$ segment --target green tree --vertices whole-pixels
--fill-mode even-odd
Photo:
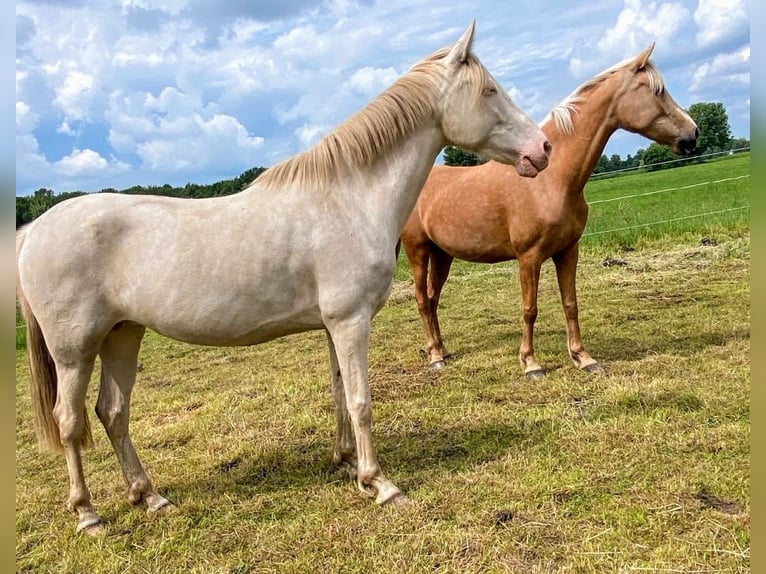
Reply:
[[[30,217],[30,221],[34,219],[49,209],[54,203],[54,194],[53,190],[45,188],[38,188],[29,199],[28,209],[28,213]]]
[[[609,171],[613,171],[623,168],[623,163],[620,154],[612,154],[609,160]]]
[[[677,158],[670,147],[652,142],[642,155],[643,162],[648,171],[652,171],[669,167],[669,165],[659,165]]]
[[[719,102],[711,103],[702,102],[693,104],[687,111],[697,125],[700,133],[697,142],[697,153],[709,153],[729,149],[731,138],[731,132],[727,113],[723,104]]]
[[[729,149],[734,150],[746,149],[750,147],[750,140],[746,138],[732,138],[729,145]]]
[[[31,220],[31,216],[29,214],[29,204],[30,196],[16,196],[16,228],[18,228]]]
[[[446,146],[443,151],[443,158],[445,165],[452,166],[469,166],[478,165],[486,162],[487,160],[478,155],[466,151],[456,146]]]
[[[598,161],[598,162],[593,171],[594,175],[595,174],[603,173],[609,171],[609,161],[606,155],[602,154]]]

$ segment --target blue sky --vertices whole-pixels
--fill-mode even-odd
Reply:
[[[372,99],[419,59],[456,40],[476,17],[475,52],[516,102],[537,122],[585,80],[656,42],[653,56],[673,97],[685,108],[696,102],[723,102],[734,136],[750,138],[750,4],[748,0],[595,0],[575,3],[567,0],[447,2],[434,0],[255,0],[39,0],[16,2],[16,176],[17,196],[45,186],[57,192],[165,184],[208,183],[235,176],[252,167],[270,165],[305,149]],[[625,156],[651,143],[640,136],[619,130],[610,140],[604,153]]]

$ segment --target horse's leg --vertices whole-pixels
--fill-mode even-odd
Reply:
[[[101,520],[91,504],[91,496],[85,481],[82,460],[82,445],[85,434],[85,405],[87,388],[95,360],[95,356],[83,356],[73,360],[62,361],[54,356],[58,381],[57,395],[53,415],[57,423],[69,473],[70,490],[67,506],[69,510],[78,516],[77,531],[85,531],[92,534],[101,531]]]
[[[449,254],[434,245],[432,252],[429,276],[428,294],[434,339],[435,350],[441,357],[441,364],[440,368],[444,366],[444,361],[452,355],[446,349],[441,335],[438,317],[438,306],[442,289],[449,275],[450,268],[454,258]],[[432,360],[432,366],[436,366]]]
[[[537,379],[545,376],[544,371],[534,357],[534,347],[533,340],[534,326],[538,312],[537,302],[539,277],[542,263],[542,259],[535,254],[519,258],[519,275],[521,287],[523,307],[523,317],[522,340],[519,353],[520,361],[526,376],[531,379]]]
[[[412,270],[418,309],[426,336],[426,346],[425,353],[432,367],[438,369],[444,366],[444,359],[438,347],[437,338],[436,316],[434,311],[434,307],[431,303],[428,274],[429,260],[435,247],[428,239],[426,238],[414,244],[404,243],[405,250]]]
[[[130,399],[136,376],[138,352],[145,330],[143,326],[131,323],[120,323],[112,329],[104,341],[100,350],[101,364],[101,383],[96,408],[97,415],[104,427],[118,459],[128,488],[128,500],[135,505],[145,501],[148,511],[156,511],[169,505],[169,501],[155,491],[139,459],[129,434]]]
[[[357,476],[357,462],[355,448],[356,447],[350,418],[346,404],[346,397],[335,347],[328,331],[327,336],[330,355],[330,361],[332,384],[332,393],[336,408],[337,430],[335,447],[333,457],[333,462],[345,469],[349,476],[355,480]]]
[[[576,292],[576,273],[579,254],[579,244],[575,243],[567,249],[557,254],[553,258],[556,267],[557,277],[562,303],[566,317],[568,348],[569,355],[577,367],[592,373],[598,373],[603,371],[601,366],[585,349],[581,338],[578,307]]]
[[[371,428],[372,417],[371,400],[368,383],[368,360],[370,325],[370,316],[357,316],[343,320],[332,320],[327,326],[335,349],[346,399],[346,407],[352,424],[356,442],[357,462],[357,485],[361,491],[376,496],[376,503],[383,505],[390,502],[406,503],[408,499],[395,485],[384,476],[378,462],[373,442]]]

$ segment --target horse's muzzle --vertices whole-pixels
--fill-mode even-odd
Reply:
[[[679,137],[676,143],[676,147],[678,152],[685,154],[693,152],[696,148],[697,139],[699,135],[699,129],[695,127],[693,138],[692,135]]]

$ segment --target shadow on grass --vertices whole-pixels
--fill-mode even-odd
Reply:
[[[701,352],[710,347],[721,347],[734,340],[742,341],[750,339],[750,330],[747,326],[730,330],[692,332],[679,336],[672,336],[656,331],[650,336],[642,338],[620,336],[615,333],[582,333],[586,349],[599,361],[636,361],[651,355],[663,354],[687,357]],[[454,344],[448,347],[453,353],[453,359],[481,352],[505,354],[515,362],[521,337],[517,331],[511,330],[506,334],[485,334],[481,340],[462,345]],[[566,332],[564,328],[558,329],[535,329],[535,348],[537,352],[566,352]],[[615,327],[615,331],[626,331],[621,327]]]
[[[710,347],[721,347],[732,341],[738,340],[742,341],[750,339],[750,329],[743,327],[734,330],[722,331],[694,332],[672,337],[664,334],[656,333],[650,337],[643,340],[628,337],[610,336],[607,340],[597,336],[585,341],[586,345],[595,357],[602,361],[636,361],[651,355],[661,354],[674,355],[688,357],[702,352]]]
[[[511,448],[518,452],[545,442],[553,431],[550,420],[531,420],[520,418],[507,424],[497,423],[472,427],[462,426],[445,429],[425,428],[402,433],[379,434],[375,436],[380,461],[386,474],[406,490],[415,488],[441,472],[454,472],[502,458]],[[351,480],[331,462],[333,442],[304,437],[296,439],[282,446],[257,455],[244,450],[239,454],[226,460],[220,460],[209,466],[204,473],[196,472],[190,480],[159,480],[160,490],[175,501],[194,500],[195,504],[215,504],[224,494],[228,496],[247,497],[300,488],[318,487],[342,480]]]

